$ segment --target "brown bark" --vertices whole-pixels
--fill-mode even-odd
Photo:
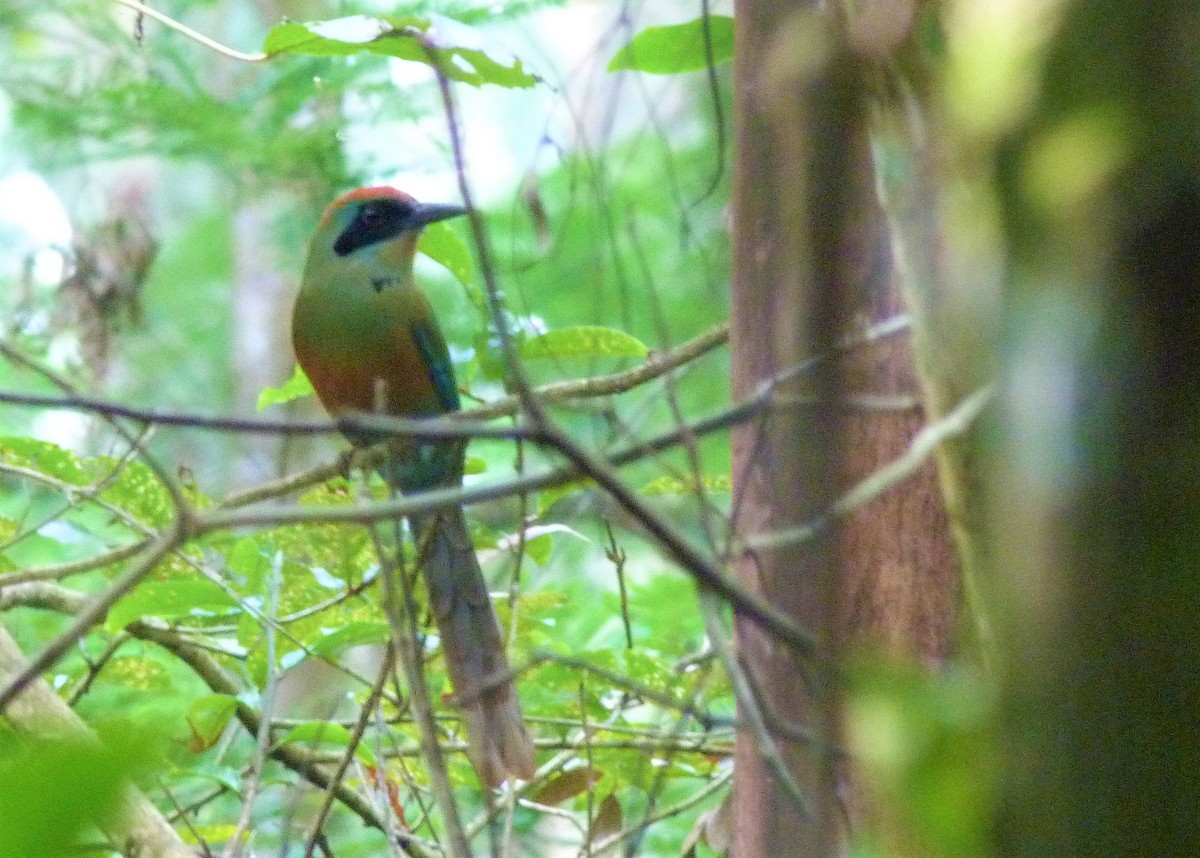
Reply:
[[[829,354],[841,334],[905,311],[874,193],[853,65],[826,24],[797,5],[746,1],[739,5],[735,67],[734,267],[731,342],[734,398],[745,398],[764,381],[815,354]],[[781,788],[753,731],[740,731],[736,759],[734,853],[741,858],[782,855],[823,856],[841,850],[846,812],[855,822],[864,804],[847,785],[831,747],[839,738],[839,681],[833,669],[847,644],[865,642],[931,666],[941,663],[950,650],[958,591],[955,559],[934,464],[852,514],[835,535],[739,557],[739,578],[817,636],[817,657],[805,663],[746,621],[737,622],[739,650],[768,715],[811,731],[817,741],[805,744],[776,731],[783,762],[809,798],[811,814],[800,813]],[[824,406],[814,411],[778,408],[763,423],[738,430],[733,441],[736,528],[743,539],[811,522],[842,491],[902,454],[926,421],[920,408],[856,411],[848,395],[921,396],[911,346],[903,335],[860,347],[842,360],[824,362],[817,374],[777,386],[778,397],[815,393]]]
[[[743,400],[766,380],[828,348],[839,325],[838,283],[831,263],[815,249],[839,245],[845,150],[840,125],[850,113],[844,79],[824,27],[798,4],[744,2],[739,5],[735,67],[734,261],[731,336],[733,396]],[[739,732],[736,752],[734,853],[739,856],[829,855],[837,849],[840,815],[833,748],[837,735],[837,695],[830,671],[836,655],[827,646],[834,615],[835,565],[828,533],[803,543],[745,553],[736,560],[739,579],[814,634],[819,646],[814,658],[804,660],[745,618],[737,618],[737,645],[780,753],[773,761],[761,736],[746,728]],[[804,524],[828,505],[832,474],[834,421],[830,409],[775,408],[761,423],[739,428],[732,441],[737,534],[744,539]],[[780,398],[814,393],[824,402],[836,394],[836,375],[826,362],[810,378],[794,377],[776,388]],[[772,765],[785,768],[808,801],[803,809],[782,785]],[[813,741],[801,741],[780,723],[810,732]],[[804,57],[796,46],[815,43],[816,52]]]
[[[935,463],[929,460],[917,474],[852,513],[839,528],[840,591],[838,629],[844,647],[857,643],[934,668],[950,654],[955,628],[959,592],[957,562]],[[842,362],[843,381],[849,402],[841,426],[841,453],[838,484],[844,491],[902,455],[926,422],[910,335],[906,333],[856,347]],[[847,276],[852,279],[852,315],[857,322],[868,326],[900,315],[907,310],[892,261],[884,219],[872,194],[872,168],[864,151],[860,170],[862,214],[849,236]],[[856,397],[912,398],[913,407],[855,407]]]

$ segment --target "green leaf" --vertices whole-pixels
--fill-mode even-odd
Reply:
[[[521,356],[526,359],[596,357],[628,357],[645,358],[649,350],[641,341],[619,330],[597,326],[579,326],[559,329],[527,339],[521,345]]]
[[[227,554],[226,564],[229,571],[242,577],[245,583],[243,592],[253,594],[260,593],[265,572],[271,567],[256,541],[249,537],[242,537],[236,541],[233,547]]]
[[[636,35],[633,40],[614,55],[608,66],[609,71],[632,70],[655,74],[677,74],[706,68],[708,64],[704,36],[704,19],[698,18],[687,23],[647,28]],[[709,31],[711,38],[712,62],[717,65],[727,62],[733,57],[733,41],[734,21],[732,17],[713,15],[709,17]]]
[[[204,578],[196,577],[172,577],[164,580],[151,578],[143,582],[131,593],[119,601],[110,612],[106,620],[105,627],[112,631],[120,630],[131,622],[144,616],[154,616],[168,620],[182,618],[197,612],[225,613],[231,610],[234,606],[231,600],[218,585]]]
[[[310,646],[310,650],[313,655],[325,657],[333,656],[351,647],[366,644],[384,643],[390,639],[391,633],[389,625],[383,622],[356,621],[330,632]]]
[[[104,500],[118,506],[144,523],[155,526],[165,526],[174,516],[175,508],[170,495],[155,473],[143,462],[134,460],[121,465],[120,460],[110,457],[100,457],[93,462],[103,471],[113,471],[120,467],[119,472],[99,496]]]
[[[471,475],[483,473],[487,471],[488,467],[488,463],[486,459],[478,456],[468,455],[465,460],[464,465],[464,474]]]
[[[416,36],[428,28],[429,22],[415,17],[397,18],[391,21],[362,15],[355,15],[342,18],[308,23],[287,22],[273,27],[268,33],[263,46],[264,52],[272,56],[289,53],[317,56],[349,56],[364,52],[393,57],[437,67],[449,79],[477,86],[487,83],[509,88],[526,88],[535,85],[537,78],[525,71],[520,60],[512,60],[510,64],[501,63],[479,50],[442,45],[430,53]]]
[[[218,694],[209,694],[196,698],[188,708],[186,717],[191,733],[189,747],[195,753],[199,753],[214,744],[236,713],[238,702],[236,698],[230,695]]]
[[[165,691],[171,688],[170,676],[165,666],[152,658],[130,656],[113,658],[105,664],[98,678],[106,682],[142,691]]]
[[[693,495],[696,490],[696,482],[692,480],[683,480],[673,477],[663,476],[655,479],[644,485],[639,491],[644,495],[650,496],[673,495]],[[712,475],[705,474],[700,476],[700,483],[705,490],[711,492],[728,492],[732,490],[731,478],[728,474]]]
[[[450,271],[461,284],[469,285],[472,268],[470,254],[465,244],[449,226],[442,222],[436,222],[426,227],[419,240],[418,249],[423,253]]]
[[[343,748],[348,747],[352,738],[352,732],[341,725],[322,721],[308,721],[300,724],[290,730],[277,741],[280,745],[290,742],[303,742],[311,744],[333,744]],[[363,764],[378,768],[378,763],[374,753],[365,741],[359,741],[355,746],[355,755]]]
[[[563,499],[594,488],[594,482],[587,479],[580,479],[566,482],[559,485],[550,487],[540,492],[538,496],[538,510],[539,516],[544,515],[554,504]]]
[[[300,366],[296,364],[292,376],[283,384],[276,387],[267,387],[260,393],[257,403],[257,409],[261,411],[270,405],[281,404],[313,394],[314,390],[308,378]]]
[[[544,566],[549,559],[553,548],[553,536],[547,532],[526,541],[525,546],[525,550],[529,557],[539,566]]]
[[[0,460],[16,465],[28,467],[72,485],[83,485],[89,481],[90,476],[80,460],[75,454],[52,443],[30,438],[9,436],[0,438]]]

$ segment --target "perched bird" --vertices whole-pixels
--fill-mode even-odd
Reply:
[[[341,196],[328,206],[312,239],[300,289],[293,312],[292,333],[295,354],[326,410],[334,415],[357,412],[416,417],[441,415],[460,409],[459,395],[446,343],[427,297],[414,281],[413,268],[419,233],[427,224],[466,213],[459,206],[421,203],[392,187],[364,187]],[[454,692],[467,727],[468,754],[482,782],[492,788],[511,777],[530,778],[535,768],[533,747],[524,724],[505,653],[501,633],[460,507],[410,517],[410,522]],[[393,456],[381,473],[405,494],[461,484],[466,444],[462,441],[397,439],[390,443]],[[355,444],[366,445],[378,440],[365,434],[349,438]]]

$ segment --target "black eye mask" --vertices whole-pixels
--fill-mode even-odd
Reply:
[[[412,226],[413,216],[416,206],[410,202],[394,199],[377,199],[359,204],[354,218],[350,224],[338,237],[333,246],[334,251],[340,256],[346,256],[360,248],[393,238]]]

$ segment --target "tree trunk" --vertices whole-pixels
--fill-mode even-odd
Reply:
[[[731,345],[735,399],[750,396],[763,382],[817,354],[832,355],[841,337],[906,311],[875,192],[859,95],[858,70],[829,24],[798,4],[758,2],[738,4],[735,64],[734,272]],[[810,816],[795,809],[762,753],[761,738],[744,727],[738,737],[735,786],[735,854],[741,857],[836,854],[843,846],[846,826],[871,813],[849,780],[848,766],[828,750],[839,738],[839,687],[832,670],[847,643],[866,643],[932,667],[941,664],[951,649],[959,590],[955,556],[937,474],[932,464],[854,512],[838,528],[809,541],[740,556],[738,577],[817,635],[817,658],[803,664],[747,621],[737,623],[740,652],[769,714],[808,730],[817,740],[807,745],[776,735],[788,769],[809,797]],[[778,399],[816,395],[818,409],[775,408],[763,423],[741,428],[734,436],[735,525],[743,539],[813,522],[837,495],[904,453],[925,422],[909,336],[905,334],[868,343],[820,364],[814,375],[777,385]],[[861,396],[913,398],[913,406],[863,410]]]
[[[736,8],[735,86],[734,247],[731,343],[733,398],[747,399],[764,383],[816,354],[828,353],[842,322],[836,261],[816,249],[839,246],[848,175],[846,136],[855,123],[851,91],[825,19],[806,12],[801,4],[742,2]],[[836,765],[837,691],[832,675],[836,572],[832,535],[824,530],[811,540],[745,552],[737,558],[738,579],[814,634],[818,648],[813,658],[802,658],[745,618],[737,618],[738,647],[778,754],[752,728],[739,731],[736,753],[734,853],[742,858],[787,855],[817,856],[835,853],[840,835]],[[837,381],[835,361],[824,361],[809,376],[793,375],[774,388],[779,399],[816,395],[820,407],[773,406],[761,421],[739,427],[733,438],[735,529],[744,541],[811,522],[829,505],[834,471]],[[772,768],[786,770],[806,799],[803,808]],[[747,700],[738,702],[744,717]],[[804,57],[806,44],[816,49]]]

